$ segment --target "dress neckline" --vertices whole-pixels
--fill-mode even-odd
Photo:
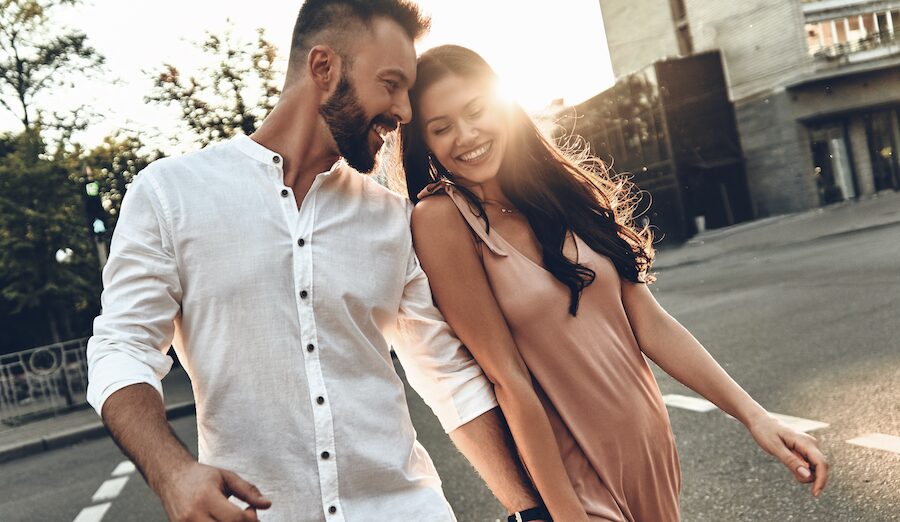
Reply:
[[[531,259],[503,237],[503,235],[494,227],[492,227],[492,235],[499,239],[500,242],[504,243],[508,250],[513,252],[517,256],[522,258],[533,266],[548,273],[552,274],[547,268]],[[581,252],[581,248],[579,244],[580,239],[576,233],[571,232],[575,244],[576,256],[575,263],[581,263],[582,259]]]

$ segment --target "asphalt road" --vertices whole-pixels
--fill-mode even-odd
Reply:
[[[872,432],[900,436],[900,225],[892,225],[769,249],[748,250],[661,271],[655,293],[665,307],[694,333],[730,374],[770,411],[825,422],[830,426],[812,432],[821,442],[833,465],[832,483],[819,499],[812,498],[807,488],[793,483],[786,470],[756,447],[741,425],[718,411],[701,413],[675,408],[669,410],[680,453],[683,475],[682,509],[685,522],[755,521],[900,521],[900,454],[851,445],[845,441]],[[123,458],[110,441],[104,438],[0,465],[0,521],[73,521],[97,490]],[[492,522],[504,514],[478,477],[452,447],[425,406],[410,393],[410,403],[420,439],[429,450],[444,481],[444,488],[461,522]],[[102,519],[106,521],[148,521],[165,519],[160,506],[139,475],[132,473]],[[195,448],[196,434],[193,416],[175,421],[174,425],[181,438]],[[656,371],[662,393],[694,394],[661,372]]]

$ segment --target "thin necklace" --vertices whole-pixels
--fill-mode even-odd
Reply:
[[[505,214],[510,214],[518,212],[516,209],[507,208],[502,204],[496,200],[484,199],[483,201],[486,203],[491,203],[495,205],[499,208],[501,212]]]

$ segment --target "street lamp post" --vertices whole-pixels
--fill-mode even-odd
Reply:
[[[101,271],[105,265],[108,258],[108,252],[106,243],[103,237],[107,230],[106,223],[107,214],[103,207],[100,195],[100,184],[96,181],[90,181],[85,184],[86,202],[85,200],[86,211],[94,242],[97,249],[98,258]],[[86,166],[85,171],[86,178],[89,179],[91,172],[90,168]]]

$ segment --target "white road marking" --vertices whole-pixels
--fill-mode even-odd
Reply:
[[[712,403],[704,399],[675,394],[670,394],[662,396],[666,405],[698,412],[709,412],[718,408]]]
[[[668,394],[663,396],[665,404],[669,406],[697,412],[708,412],[718,409],[714,404],[704,399],[700,398],[676,394]],[[807,432],[828,427],[828,423],[770,412],[771,416],[781,421],[795,430],[802,432]]]
[[[864,447],[882,450],[900,454],[900,437],[877,433],[872,433],[855,438],[847,441],[848,443]]]
[[[797,431],[806,433],[815,430],[824,428],[829,426],[828,423],[807,419],[769,412],[769,415],[777,419]]]
[[[125,461],[121,462],[115,469],[111,474],[114,477],[118,476],[127,475],[132,473],[137,470],[134,465],[131,461]]]
[[[102,484],[94,494],[92,498],[92,502],[98,502],[115,499],[117,497],[124,487],[130,476],[122,476],[124,477],[115,478],[107,480]]]
[[[112,503],[106,503],[83,508],[72,522],[100,522],[107,511],[110,507]]]

